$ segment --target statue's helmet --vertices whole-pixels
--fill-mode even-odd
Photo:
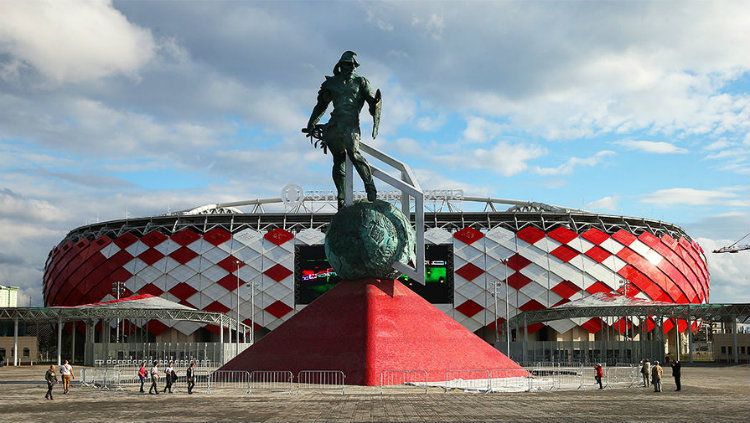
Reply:
[[[334,74],[338,74],[340,72],[340,68],[341,64],[346,63],[352,63],[356,69],[359,65],[356,59],[357,54],[352,51],[345,51],[342,55],[340,59],[337,63],[334,68]]]

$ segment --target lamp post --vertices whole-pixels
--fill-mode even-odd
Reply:
[[[508,259],[500,259],[501,263],[503,263],[504,267],[505,298],[505,324],[506,350],[506,354],[510,354],[509,318],[508,295],[508,277],[507,273],[508,263]],[[497,321],[499,319],[498,312],[498,287],[501,281],[495,280],[493,284],[493,291],[495,315],[496,338],[499,342],[500,339],[500,330]]]
[[[125,290],[124,282],[118,281],[112,283],[112,291],[118,301],[121,297],[121,295]],[[116,321],[117,322],[116,329],[116,342],[119,343],[120,339],[120,320],[118,317]]]
[[[627,294],[628,288],[631,282],[628,280],[620,280],[620,286],[622,286],[624,290],[624,296],[627,304]],[[624,317],[625,333],[625,337],[627,341],[628,335],[627,316]]]
[[[237,306],[236,315],[237,319],[236,326],[236,352],[235,356],[239,355],[239,343],[240,337],[239,339],[240,329],[240,282],[239,271],[241,262],[239,260],[235,260],[236,268],[236,277],[237,287],[236,291],[237,295]]]

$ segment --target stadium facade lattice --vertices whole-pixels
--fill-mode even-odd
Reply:
[[[406,280],[407,284],[461,324],[492,342],[506,318],[523,311],[550,308],[600,292],[611,293],[670,303],[706,303],[709,297],[709,274],[704,250],[678,226],[650,219],[605,215],[531,202],[466,197],[448,192],[428,194],[433,206],[425,213],[428,279],[425,285]],[[280,198],[206,206],[188,211],[158,216],[103,222],[74,229],[50,252],[45,267],[43,292],[46,305],[67,306],[110,300],[115,282],[123,282],[127,293],[157,295],[201,310],[237,314],[238,300],[241,319],[251,324],[251,312],[258,336],[277,327],[336,282],[335,273],[328,267],[321,249],[326,228],[332,216],[331,196],[308,196],[282,210]],[[592,340],[607,324],[620,329],[645,324],[644,330],[653,330],[653,322],[629,318],[606,322],[597,318],[557,320],[528,327],[528,333],[542,340],[561,335]],[[217,329],[190,322],[150,321],[147,328],[154,337],[178,331],[184,339],[210,336]],[[461,210],[469,203],[482,211]],[[664,331],[671,330],[672,321],[665,321]],[[239,206],[253,208],[241,213]]]

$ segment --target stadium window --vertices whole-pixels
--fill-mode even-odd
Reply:
[[[30,349],[28,348],[23,348],[23,357],[28,358],[30,354]]]
[[[741,346],[740,349],[740,353],[744,355],[745,353],[745,346]]]
[[[721,354],[726,354],[727,352],[727,347],[725,346],[721,346]]]

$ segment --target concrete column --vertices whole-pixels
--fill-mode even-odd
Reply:
[[[59,367],[62,363],[61,359],[62,345],[62,329],[63,327],[61,318],[58,318],[57,343],[57,364]]]
[[[18,366],[19,364],[18,351],[18,318],[17,316],[14,320],[14,366]]]
[[[76,330],[76,326],[75,321],[70,324],[72,324],[71,343],[70,364],[73,364],[75,359],[75,352]]]
[[[526,316],[524,316],[524,337],[523,348],[523,352],[522,356],[524,363],[527,361],[528,335],[528,324],[526,318]],[[507,308],[507,303],[506,306]]]
[[[219,355],[222,366],[224,363],[224,334],[223,317],[220,316],[220,329],[219,346],[220,348]]]
[[[739,354],[738,341],[737,328],[738,330],[737,324],[737,320],[736,316],[732,316],[732,326],[733,348],[733,358],[734,364],[739,364]]]
[[[694,347],[693,344],[693,340],[692,323],[690,318],[689,305],[688,308],[688,350],[689,362],[693,364],[693,351]]]
[[[681,344],[680,333],[679,331],[678,320],[675,316],[674,320],[675,338],[675,360],[680,360]]]

